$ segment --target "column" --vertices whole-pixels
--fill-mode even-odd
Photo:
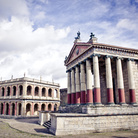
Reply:
[[[10,86],[10,98],[12,95],[12,86]]]
[[[5,97],[7,92],[7,88],[5,86],[4,88],[4,97]]]
[[[39,97],[41,100],[42,94],[42,87],[39,87]]]
[[[91,67],[91,63],[89,59],[87,59],[86,62],[86,82],[87,86],[86,84],[87,88],[87,104],[93,104],[93,96],[92,83],[92,76]]]
[[[46,111],[48,111],[48,103],[44,104],[46,105]]]
[[[135,104],[136,102],[135,89],[135,84],[133,74],[132,65],[132,61],[129,59],[127,62],[128,78],[129,88],[130,98],[130,102],[131,104]]]
[[[85,73],[85,67],[84,63],[81,63],[80,67],[81,69],[81,104],[85,104],[86,102],[86,86]]]
[[[32,101],[32,110],[31,115],[34,115],[34,103]]]
[[[26,91],[27,93],[27,82],[24,82],[23,85],[23,92],[22,97],[26,96],[27,95]]]
[[[105,60],[106,72],[106,80],[107,94],[107,103],[109,104],[113,104],[114,103],[113,90],[112,76],[111,62],[111,60],[109,56],[106,56]]]
[[[8,115],[10,115],[11,105],[11,103],[9,103],[9,106]]]
[[[15,104],[15,117],[17,114],[17,101]]]
[[[39,107],[38,111],[41,111],[41,103],[39,103]]]
[[[79,66],[76,66],[75,71],[76,69],[76,77],[75,75],[76,83],[76,104],[80,104],[80,99],[81,95],[80,88],[80,79]]]
[[[3,116],[5,113],[5,101],[3,104]]]
[[[118,90],[119,98],[119,102],[120,104],[124,104],[125,103],[125,99],[124,86],[123,76],[122,67],[121,59],[119,58],[118,57],[116,61],[117,69],[117,82]]]
[[[68,74],[67,87],[67,92],[68,104],[71,104],[71,72],[69,71],[67,72]]]
[[[70,70],[67,72],[68,74],[67,87],[68,87],[67,91],[68,99],[68,104],[71,104],[71,71]]]
[[[100,85],[100,80],[99,71],[99,67],[98,56],[93,56],[93,66],[94,80],[94,103],[97,104],[101,104],[101,100]]]
[[[71,87],[72,85],[71,90],[71,104],[75,104],[76,102],[76,97],[75,84],[75,69],[73,68],[71,72]]]
[[[18,87],[19,87],[17,84],[16,89],[16,97],[20,96],[19,95],[18,89],[19,91]]]

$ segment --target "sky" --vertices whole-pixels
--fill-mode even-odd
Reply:
[[[80,36],[82,42],[87,42],[92,31],[98,39],[98,43],[103,43],[113,45],[131,48],[138,49],[138,0],[0,0],[0,78],[3,80],[7,80],[11,79],[12,74],[14,78],[19,78],[23,77],[25,72],[27,78],[28,77],[38,79],[42,76],[42,80],[49,81],[53,81],[60,84],[61,88],[67,88],[67,80],[66,67],[64,66],[64,62],[65,58],[69,53],[73,45],[74,39],[77,35],[78,30],[81,34]]]

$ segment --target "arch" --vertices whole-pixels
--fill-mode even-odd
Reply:
[[[16,86],[13,86],[13,96],[16,96]]]
[[[39,87],[35,87],[35,91],[34,95],[37,96],[39,96]]]
[[[48,91],[48,97],[52,97],[52,90],[51,87]]]
[[[27,86],[27,95],[31,95],[32,88],[29,84],[29,86]]]
[[[15,103],[12,103],[12,114],[14,117],[15,113]]]
[[[7,87],[7,96],[10,96],[10,87]]]
[[[48,104],[48,111],[51,111],[52,109],[52,105],[50,104]]]
[[[5,90],[3,86],[2,89],[2,96],[4,96]]]
[[[45,104],[42,104],[41,107],[41,111],[45,111]]]
[[[34,115],[38,115],[38,104],[35,104],[34,107]]]
[[[55,104],[54,107],[54,111],[57,111],[57,104]]]
[[[6,115],[8,115],[9,108],[9,104],[7,102],[6,104]]]
[[[26,106],[26,114],[27,116],[31,115],[31,104],[29,102]]]
[[[46,95],[46,89],[44,88],[42,88],[42,97],[45,97]]]
[[[3,103],[1,103],[1,109],[0,114],[3,114]]]
[[[54,97],[57,98],[58,98],[58,90],[56,89],[54,89]]]
[[[21,110],[22,106],[20,102],[18,105],[18,115],[21,115]]]
[[[22,95],[23,91],[23,86],[21,84],[19,87],[19,95]]]

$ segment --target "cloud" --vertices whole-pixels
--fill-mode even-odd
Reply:
[[[4,20],[0,24],[0,56],[0,65],[2,66],[0,70],[2,73],[1,72],[2,77],[8,78],[13,74],[14,77],[23,76],[24,72],[26,72],[27,76],[39,78],[41,74],[44,79],[53,77],[55,81],[60,78],[64,78],[66,73],[65,74],[64,59],[65,55],[64,50],[65,52],[65,47],[69,44],[65,44],[64,41],[70,31],[69,27],[59,29],[55,29],[54,26],[45,25],[47,26],[33,30],[32,23],[33,22],[31,22],[25,18],[20,19],[12,16],[11,21],[5,20]],[[61,43],[62,41],[63,39],[63,43]]]
[[[11,15],[14,16],[19,16],[17,17],[24,16],[28,16],[29,14],[28,8],[26,2],[27,1],[21,0],[0,0],[0,20],[11,17]]]

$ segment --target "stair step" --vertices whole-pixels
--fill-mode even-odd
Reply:
[[[44,123],[43,126],[47,128],[48,130],[51,126],[51,118],[50,120]]]

